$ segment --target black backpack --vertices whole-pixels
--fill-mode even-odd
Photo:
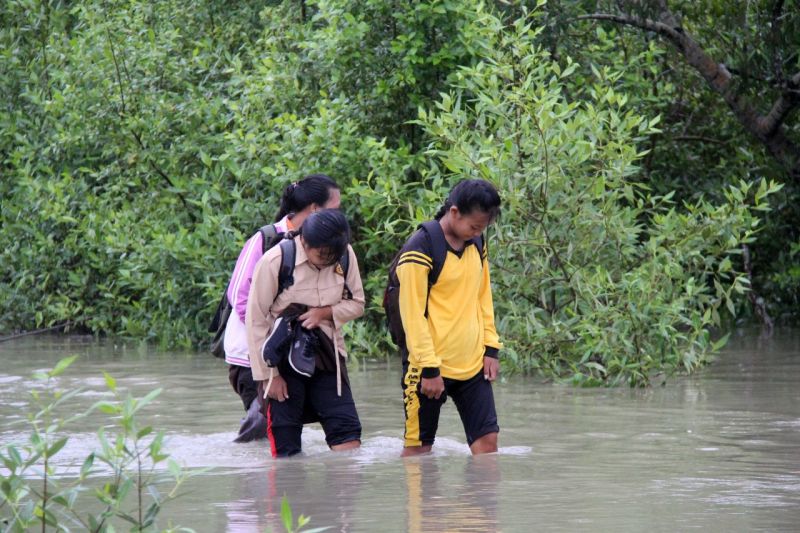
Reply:
[[[400,257],[415,234],[409,238],[401,249],[395,256],[390,265],[388,275],[388,282],[384,292],[383,307],[386,315],[388,328],[392,341],[399,349],[404,361],[408,354],[405,335],[400,314],[399,303],[399,291],[400,283],[395,271]],[[440,224],[436,219],[418,225],[418,231],[425,232],[431,244],[432,256],[432,267],[428,275],[428,298],[433,285],[437,282],[447,256],[447,242]],[[480,236],[466,243],[466,245],[475,244],[482,255],[484,239]],[[426,298],[425,314],[427,318],[427,300]]]
[[[263,226],[259,230],[262,235],[262,256],[271,248],[279,243],[282,256],[278,280],[278,294],[295,283],[293,276],[296,254],[296,245],[293,237],[284,239],[285,233],[278,232],[273,224]],[[218,358],[225,358],[224,343],[224,336],[227,323],[233,308],[228,300],[226,287],[207,331],[214,334],[210,348],[211,353]],[[339,264],[342,268],[345,281],[345,291],[351,299],[352,295],[346,283],[349,268],[349,254],[346,249],[345,252],[339,260]]]

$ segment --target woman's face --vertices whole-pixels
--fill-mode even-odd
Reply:
[[[483,233],[491,222],[491,217],[489,214],[476,209],[468,214],[461,214],[454,205],[451,209],[451,228],[454,234],[459,238],[465,241],[470,240],[479,236]]]
[[[334,264],[335,264],[338,259],[337,257],[333,257],[328,248],[315,248],[308,246],[302,236],[300,238],[309,262],[316,268],[321,270]]]

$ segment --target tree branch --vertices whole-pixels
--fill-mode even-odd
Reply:
[[[773,106],[767,116],[760,120],[760,126],[765,136],[770,136],[777,132],[778,128],[782,125],[793,110],[797,108],[800,102],[800,71],[789,80],[785,89]]]
[[[681,135],[674,137],[674,140],[679,141],[697,141],[711,143],[726,146],[728,142],[716,139],[709,137],[697,135]]]
[[[605,20],[615,22],[620,24],[633,26],[638,28],[657,33],[671,40],[677,40],[680,29],[670,27],[665,24],[650,19],[627,15],[603,13],[595,13],[593,14],[578,16],[576,20]]]
[[[800,84],[800,73],[796,74],[787,84],[782,93],[767,116],[762,116],[738,89],[733,82],[733,76],[723,63],[718,63],[688,34],[680,27],[674,16],[668,9],[665,2],[660,1],[661,13],[658,21],[627,14],[597,13],[576,17],[580,20],[605,20],[654,32],[665,38],[677,48],[689,65],[693,67],[703,78],[712,90],[720,94],[741,124],[766,147],[770,154],[784,167],[791,178],[800,182],[800,147],[796,146],[786,135],[782,126],[786,118],[800,103],[800,93],[797,89]]]
[[[767,310],[765,301],[755,291],[753,284],[752,266],[749,246],[745,243],[742,247],[743,266],[750,286],[747,295],[750,302],[756,314],[761,321],[762,325],[762,336],[770,337],[774,329],[774,321],[769,315]]]

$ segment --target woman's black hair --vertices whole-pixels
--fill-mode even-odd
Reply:
[[[435,219],[440,220],[452,206],[456,206],[462,215],[467,215],[476,210],[489,214],[490,220],[494,220],[499,216],[500,212],[501,199],[494,185],[487,181],[479,179],[469,179],[461,181],[452,189],[447,198],[445,203],[436,214]]]
[[[350,229],[346,217],[339,209],[323,209],[308,216],[299,231],[308,247],[320,250],[322,257],[326,264],[332,265],[347,251],[347,247],[350,241]]]
[[[299,181],[289,184],[285,189],[280,201],[280,206],[275,221],[279,221],[287,215],[291,213],[296,213],[315,203],[321,207],[329,200],[331,189],[340,189],[337,183],[331,178],[324,174],[313,174],[305,177]]]

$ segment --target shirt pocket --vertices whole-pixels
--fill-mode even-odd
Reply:
[[[341,301],[344,287],[344,279],[340,276],[336,275],[328,277],[327,276],[320,280],[319,287],[320,306],[329,306],[337,304]]]
[[[320,301],[320,292],[316,286],[310,286],[307,283],[301,284],[296,283],[279,295],[276,301],[282,309],[293,303],[302,304],[312,307],[320,307],[326,305]]]

